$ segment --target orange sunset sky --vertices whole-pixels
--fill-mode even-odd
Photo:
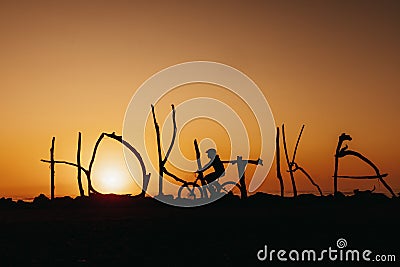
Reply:
[[[220,62],[231,66],[245,73],[259,86],[269,103],[278,126],[285,122],[290,152],[303,122],[306,126],[296,159],[313,177],[326,194],[332,192],[333,156],[339,134],[346,132],[354,138],[348,146],[368,157],[389,175],[386,179],[396,193],[400,192],[399,141],[398,108],[400,84],[400,5],[398,1],[44,1],[33,1],[0,1],[0,84],[1,94],[0,117],[1,124],[0,139],[0,197],[27,198],[43,193],[49,195],[49,167],[39,159],[48,158],[52,135],[56,137],[56,159],[75,161],[78,130],[82,132],[83,165],[87,165],[95,142],[101,132],[121,132],[125,111],[134,92],[147,78],[166,67],[188,61],[203,60]],[[140,190],[130,178],[125,166],[121,145],[106,139],[98,152],[93,175],[93,184],[99,191],[137,194]],[[56,196],[77,195],[76,169],[57,165],[56,170]],[[352,159],[343,159],[341,174],[374,174],[362,162]],[[339,181],[339,190],[370,189],[375,185],[378,191],[385,192],[385,188],[376,181]],[[163,121],[172,100],[181,101],[192,95],[181,89],[178,99],[171,94],[156,105]],[[196,129],[187,124],[179,141],[186,156],[194,158],[185,142],[191,145]],[[259,191],[275,193],[279,190],[274,166]],[[193,84],[192,89],[221,98],[221,89]],[[298,191],[316,191],[300,173],[297,177]],[[289,176],[284,171],[286,191],[291,194]],[[230,151],[221,145],[221,158]],[[252,146],[252,156],[257,157],[257,147]],[[229,104],[235,105],[235,99],[227,97]]]

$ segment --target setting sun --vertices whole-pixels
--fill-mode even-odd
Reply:
[[[125,177],[125,175],[122,170],[116,168],[112,166],[106,168],[102,171],[99,174],[99,181],[100,185],[104,191],[110,192],[114,192],[123,190],[125,186],[127,177]]]

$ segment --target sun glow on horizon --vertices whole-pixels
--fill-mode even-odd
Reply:
[[[99,172],[98,176],[99,186],[101,190],[102,191],[110,193],[117,193],[121,191],[126,191],[127,187],[127,181],[128,177],[126,177],[125,173],[119,168],[115,166],[108,166]]]

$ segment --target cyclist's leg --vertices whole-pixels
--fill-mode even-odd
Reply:
[[[213,193],[221,193],[222,187],[218,180],[221,177],[225,175],[223,173],[222,175],[214,172],[209,174],[204,177],[206,179],[208,186],[208,188],[212,188]]]
[[[225,177],[225,172],[221,172],[223,173],[216,173],[217,177],[214,183],[213,183],[217,190],[217,192],[221,192],[222,188],[221,184],[219,182],[219,178],[223,177],[224,175]]]
[[[216,180],[218,177],[216,173],[215,172],[211,172],[213,173],[210,173],[205,176],[204,177],[205,181],[207,182],[207,186],[211,194],[216,194],[214,193],[218,192],[213,183],[212,182]]]
[[[211,172],[213,173],[210,173],[204,176],[204,178],[209,185],[211,183],[219,177],[215,172]]]

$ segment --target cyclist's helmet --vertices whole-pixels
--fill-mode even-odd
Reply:
[[[216,153],[216,150],[213,148],[211,148],[207,150],[206,153],[207,153],[209,157],[215,157]]]

